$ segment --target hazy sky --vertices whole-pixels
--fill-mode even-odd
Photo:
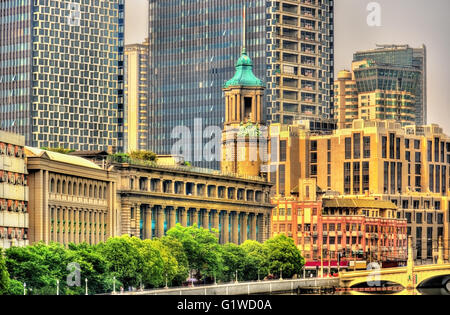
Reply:
[[[428,123],[436,123],[445,129],[446,134],[450,134],[450,60],[449,56],[450,48],[450,0],[381,0],[375,1],[381,5],[381,27],[372,27],[367,24],[367,17],[370,13],[367,9],[367,5],[374,1],[364,0],[335,0],[335,59],[336,71],[350,68],[353,54],[356,51],[375,48],[375,44],[408,44],[414,47],[419,47],[423,44],[427,45],[428,61]],[[127,44],[142,42],[147,35],[147,0],[126,0],[126,36],[125,40]]]

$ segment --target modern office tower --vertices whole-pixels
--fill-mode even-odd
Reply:
[[[413,48],[407,45],[377,45],[376,49],[358,52],[354,54],[354,61],[361,61],[367,59],[369,59],[379,64],[384,64],[399,67],[412,67],[420,71],[419,80],[415,93],[416,98],[415,103],[416,124],[421,125],[427,125],[427,52],[425,44],[418,48]]]
[[[125,152],[130,152],[138,150],[147,150],[148,142],[147,140],[148,134],[148,69],[149,65],[148,60],[148,39],[142,44],[134,44],[125,46],[125,72],[124,76],[125,82],[125,95],[124,99],[125,103],[124,138],[125,143],[124,148]]]
[[[297,191],[299,179],[317,179],[317,185],[323,192],[332,191],[345,196],[361,198],[369,197],[380,200],[389,200],[398,206],[400,218],[407,219],[407,233],[412,237],[417,249],[415,259],[432,261],[433,249],[437,247],[436,241],[442,236],[446,250],[445,258],[448,259],[450,210],[449,196],[450,178],[450,139],[439,126],[435,125],[402,127],[400,123],[391,121],[374,121],[354,120],[351,128],[339,129],[328,135],[316,135],[295,125],[291,126],[271,125],[271,139],[278,135],[280,143],[279,148],[280,161],[276,171],[270,174],[276,184],[276,195],[288,197]]]
[[[356,119],[373,120],[395,120],[399,122],[403,125],[412,125],[416,123],[415,104],[417,87],[421,73],[418,69],[411,67],[403,67],[376,63],[369,59],[352,63],[352,72],[346,71],[341,71],[335,83],[335,114],[340,128],[347,128],[352,126],[352,122]]]
[[[312,120],[332,118],[333,54],[333,0],[301,0],[292,1],[256,0],[252,1],[234,0],[212,0],[196,2],[173,0],[160,1],[149,0],[149,10],[150,99],[149,106],[149,148],[159,154],[171,153],[172,146],[178,140],[171,137],[172,130],[177,126],[188,126],[194,139],[194,120],[201,117],[202,125],[196,128],[202,132],[206,126],[223,126],[225,115],[221,86],[234,75],[236,58],[242,47],[243,5],[246,4],[247,50],[254,63],[254,74],[262,79],[266,88],[263,103],[264,120],[287,123],[306,117]],[[218,161],[209,162],[192,158],[193,165],[219,168]],[[206,133],[203,145],[213,137]],[[193,151],[201,151],[201,146],[197,144]]]
[[[24,147],[25,141],[24,137],[19,135],[0,131],[0,248],[9,248],[13,246],[24,246],[29,245],[29,209],[28,204],[29,198],[28,175],[25,158]]]
[[[63,147],[76,150],[120,150],[123,145],[123,45],[124,23],[124,0],[101,1],[95,0],[67,0],[55,1],[43,0],[38,1],[22,0],[18,1],[0,1],[0,129],[18,133],[25,136],[27,145],[35,147]]]

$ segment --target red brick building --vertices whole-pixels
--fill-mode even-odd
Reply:
[[[306,269],[308,273],[317,274],[323,264],[326,273],[335,272],[340,268],[364,268],[368,262],[376,262],[384,264],[401,264],[407,260],[407,222],[403,219],[397,219],[397,208],[393,203],[368,198],[362,199],[325,196],[321,198],[316,198],[316,188],[314,180],[304,180],[296,190],[297,196],[273,198],[276,207],[273,212],[272,223],[272,235],[283,233],[293,238],[306,260]],[[359,262],[355,267],[354,262]]]

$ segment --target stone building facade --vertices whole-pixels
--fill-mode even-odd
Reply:
[[[101,168],[94,163],[79,157],[52,152],[26,147],[27,163],[29,173],[30,195],[30,243],[43,241],[45,243],[56,242],[66,245],[70,243],[82,243],[95,244],[106,241],[109,237],[119,235],[117,228],[120,222],[119,217],[120,210],[116,206],[116,178],[114,174]]]
[[[231,242],[239,245],[247,240],[256,240],[262,242],[270,237],[271,215],[272,206],[270,202],[270,184],[260,177],[235,177],[222,175],[219,171],[179,166],[164,166],[131,160],[126,163],[111,162],[118,175],[118,200],[121,211],[121,221],[120,232],[144,239],[164,236],[167,231],[176,225],[201,227],[209,230],[214,229],[219,230],[219,243],[226,243]]]

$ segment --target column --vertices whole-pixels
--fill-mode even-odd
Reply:
[[[196,226],[194,227],[198,227],[198,213],[197,209],[193,208],[191,212],[191,216],[192,220],[191,221],[191,225]]]
[[[175,227],[176,225],[176,213],[175,208],[171,207],[170,207],[168,211],[168,213],[170,213],[169,223],[168,230]]]
[[[164,210],[161,206],[157,206],[157,237],[163,237],[164,235]]]
[[[264,242],[264,238],[263,227],[264,223],[263,222],[263,216],[262,214],[258,214],[256,219],[257,221],[258,230],[257,241],[262,242]]]
[[[151,239],[152,237],[152,207],[149,205],[148,204],[145,210],[145,218],[144,231],[145,229],[144,238],[147,239]]]
[[[85,218],[85,214],[84,209],[79,209],[79,215],[80,219],[79,226],[80,231],[79,232],[80,234],[79,238],[79,242],[81,243],[85,242],[85,236],[84,234],[85,230],[84,226]]]
[[[180,208],[180,220],[181,224],[183,227],[187,227],[187,213],[186,208]]]
[[[242,219],[241,230],[241,240],[240,238],[241,244],[245,242],[247,240],[248,222],[248,218],[249,214],[247,213],[243,213]]]
[[[207,209],[203,209],[205,210],[202,210],[202,222],[203,228],[209,230],[209,213],[210,213]]]
[[[257,240],[256,231],[256,214],[252,214],[250,217],[250,239],[255,241]]]
[[[222,234],[223,244],[229,243],[229,215],[228,211],[224,211],[223,217],[222,228]]]
[[[218,231],[219,227],[219,212],[216,210],[211,210],[212,226],[213,229],[217,229]]]
[[[238,244],[239,239],[238,228],[238,223],[239,213],[235,211],[232,215],[232,227],[231,242],[235,244]]]

